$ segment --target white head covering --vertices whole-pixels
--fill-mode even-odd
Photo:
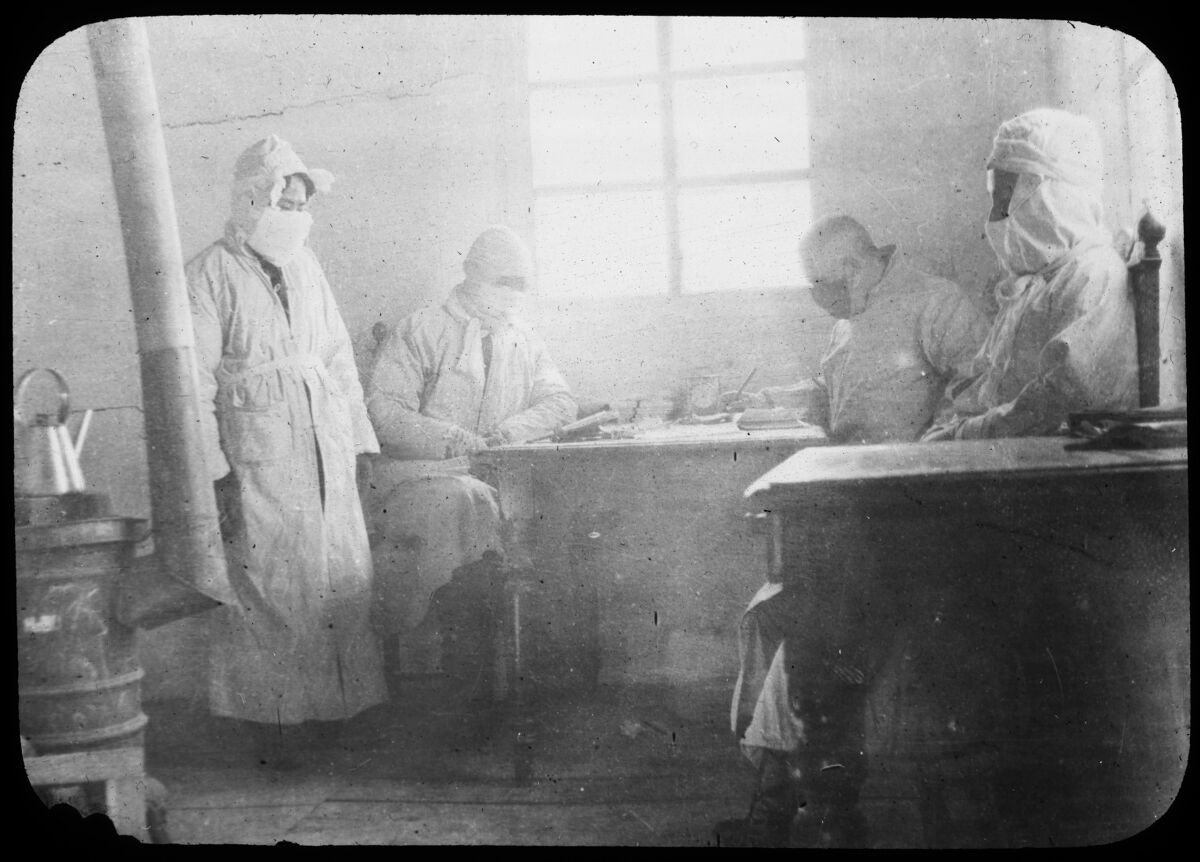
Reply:
[[[526,245],[516,233],[506,226],[498,225],[487,229],[474,241],[464,261],[464,271],[481,281],[490,283],[504,277],[531,277],[533,270],[532,257]]]
[[[289,144],[273,134],[255,143],[242,153],[235,164],[231,206],[232,220],[236,227],[247,234],[251,232],[263,207],[275,205],[286,185],[286,177],[300,173],[311,182],[313,190],[325,192],[331,188],[334,178],[333,174],[325,170],[307,168]]]
[[[1036,109],[1001,124],[986,167],[1019,174],[1009,206],[1007,224],[1003,225],[1004,241],[996,253],[1005,269],[1012,275],[1034,274],[1057,262],[1079,245],[1110,241],[1103,224],[1103,210],[1100,198],[1102,183],[1102,146],[1094,125],[1086,118],[1055,109]],[[988,233],[1001,227],[994,222]]]
[[[1095,126],[1088,118],[1059,110],[1042,108],[1027,112],[1005,122],[999,127],[987,167],[1019,174],[1030,174],[1088,188],[1099,194],[1103,173],[1103,154],[1101,141]]]
[[[1041,288],[1050,283],[1056,265],[1089,248],[1113,242],[1103,225],[1103,210],[1100,198],[1102,183],[1102,145],[1094,125],[1086,118],[1055,109],[1036,109],[1001,124],[987,166],[989,170],[1004,170],[1018,175],[1005,219],[987,223],[984,230],[1008,276],[996,283],[995,294],[999,308],[993,326],[976,359],[989,370],[982,379],[979,392],[982,403],[992,406],[1000,403],[1000,387],[1013,360],[1015,334],[1027,307],[1047,295]]]

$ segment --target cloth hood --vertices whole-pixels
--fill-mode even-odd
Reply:
[[[1055,109],[1037,109],[1008,120],[999,127],[986,168],[1038,176],[1090,189],[1095,193],[1099,193],[1103,175],[1103,153],[1100,138],[1094,125],[1088,118]]]
[[[470,278],[489,283],[505,277],[530,278],[533,273],[532,257],[526,245],[518,235],[506,226],[498,225],[487,229],[474,241],[464,261],[464,270]]]
[[[286,178],[293,174],[301,174],[310,181],[312,193],[329,191],[334,180],[333,174],[323,169],[309,169],[298,156],[290,144],[273,134],[257,142],[244,151],[235,164],[231,206],[231,225],[238,240],[242,240],[252,231],[263,208],[277,204],[286,183]]]
[[[1026,275],[1040,272],[1065,259],[1072,250],[1084,245],[1112,243],[1104,224],[1101,199],[1102,175],[1101,142],[1094,126],[1087,118],[1054,109],[1037,109],[1001,124],[987,167],[1019,174],[1008,209],[1008,219],[988,225],[997,240],[993,245],[1003,267],[1011,275]]]

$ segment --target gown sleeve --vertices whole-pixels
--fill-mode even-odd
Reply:
[[[230,466],[221,446],[216,410],[217,383],[216,372],[223,356],[224,324],[219,299],[221,293],[218,274],[194,261],[186,270],[188,293],[195,341],[200,427],[206,462],[211,480],[215,481],[229,474]]]

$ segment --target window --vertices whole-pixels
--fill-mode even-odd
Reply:
[[[800,284],[797,237],[811,219],[803,21],[796,18],[531,16],[528,20],[530,110],[536,251],[542,292],[591,295],[685,293],[779,287]]]

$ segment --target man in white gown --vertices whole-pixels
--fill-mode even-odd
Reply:
[[[373,464],[370,514],[379,590],[378,622],[385,638],[391,672],[424,673],[440,670],[443,628],[430,608],[435,592],[449,583],[455,570],[478,562],[487,551],[502,552],[497,490],[469,473],[469,454],[494,444],[519,443],[543,436],[576,418],[576,402],[541,340],[522,320],[520,309],[532,271],[531,256],[523,241],[510,229],[496,225],[478,236],[464,260],[465,279],[440,306],[419,310],[400,323],[378,350],[368,385],[367,405],[383,451]]]
[[[313,218],[304,210],[315,192],[329,188],[331,174],[306,168],[289,144],[272,135],[249,148],[236,163],[231,214],[224,236],[187,263],[186,272],[195,333],[206,457],[217,491],[230,580],[239,601],[212,612],[209,702],[213,714],[253,723],[268,762],[286,766],[296,755],[276,744],[307,722],[339,722],[383,701],[386,695],[378,642],[371,627],[372,560],[356,480],[356,456],[379,451],[367,414],[350,342],[332,290],[305,239]]]

